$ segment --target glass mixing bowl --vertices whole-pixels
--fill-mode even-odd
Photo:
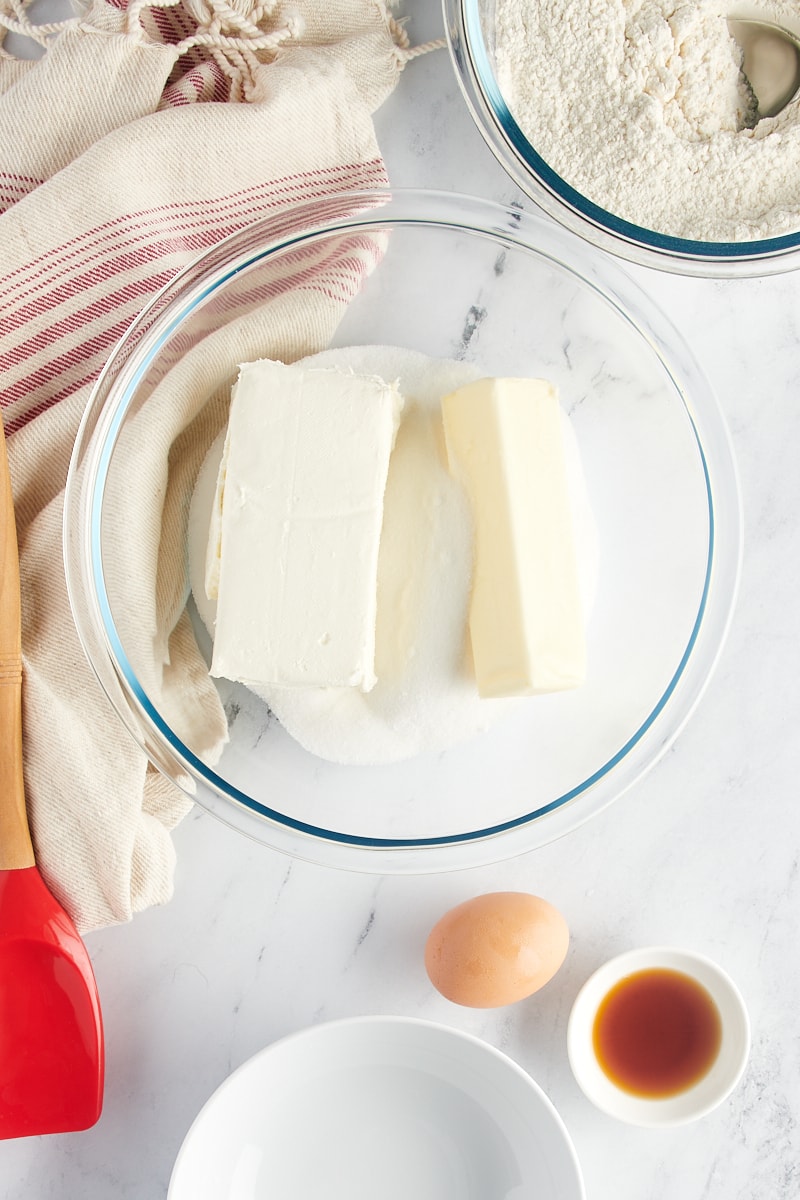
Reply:
[[[445,870],[503,860],[563,835],[632,786],[665,752],[697,704],[720,652],[732,613],[740,563],[741,519],[735,462],[721,409],[689,349],[668,320],[614,262],[536,215],[453,194],[378,191],[343,195],[288,209],[225,240],[181,273],[146,309],[114,351],[92,395],[74,448],[65,501],[65,563],[75,622],[86,653],[123,724],[161,771],[196,802],[237,829],[283,852],[324,864],[389,873]],[[187,733],[207,680],[208,640],[190,601],[185,560],[190,500],[200,460],[221,426],[206,395],[226,398],[239,362],[264,354],[306,353],[318,347],[319,331],[307,315],[320,296],[330,297],[346,283],[332,346],[391,345],[476,364],[488,375],[539,376],[555,383],[577,437],[597,532],[599,556],[596,596],[588,628],[589,679],[573,692],[519,700],[494,728],[451,749],[381,766],[338,766],[301,750],[257,697],[242,686],[217,680],[214,694],[229,728],[219,761]],[[159,702],[162,680],[171,669],[162,613],[191,631],[201,670],[184,681],[175,718]],[[177,574],[163,579],[167,543],[179,546]],[[146,588],[139,567],[144,554],[159,583]],[[186,402],[194,418],[177,421],[174,413]],[[180,451],[192,447],[191,470]]]
[[[800,230],[758,240],[714,242],[670,236],[623,219],[599,205],[565,181],[541,155],[516,122],[498,79],[494,49],[494,17],[496,0],[443,0],[447,38],[458,81],[478,130],[512,180],[546,213],[588,242],[636,264],[674,273],[704,277],[757,277],[788,271],[800,265]],[[794,32],[800,37],[800,22]]]

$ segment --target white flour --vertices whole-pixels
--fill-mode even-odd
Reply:
[[[727,28],[726,16],[736,14],[734,0],[494,0],[497,77],[515,119],[537,152],[558,175],[592,202],[630,222],[671,236],[712,241],[741,241],[780,235],[800,229],[800,99],[796,98],[777,117],[761,119],[752,129],[741,128],[750,100],[740,69],[741,55]],[[799,0],[776,0],[759,7],[764,19],[797,28],[800,17]]]

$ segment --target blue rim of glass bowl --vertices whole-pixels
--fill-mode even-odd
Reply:
[[[716,260],[742,260],[767,257],[800,248],[800,232],[759,240],[728,242],[695,241],[659,233],[626,221],[592,202],[572,187],[554,171],[532,146],[513,117],[497,82],[486,45],[479,10],[479,0],[462,0],[466,44],[480,89],[502,133],[531,172],[562,201],[594,223],[629,242],[639,243],[656,251],[670,253],[680,257]]]
[[[308,231],[273,242],[266,248],[236,260],[234,265],[197,291],[161,329],[129,377],[107,425],[92,482],[88,513],[89,535],[89,555],[95,595],[106,638],[117,667],[138,705],[178,759],[189,767],[213,791],[259,815],[296,832],[339,844],[382,850],[398,850],[475,843],[530,824],[589,791],[623,761],[658,719],[681,680],[700,632],[708,601],[715,547],[715,520],[713,496],[707,461],[698,429],[682,388],[659,351],[655,351],[683,403],[698,450],[703,473],[708,509],[708,548],[704,580],[698,610],[685,648],[671,679],[650,713],[625,743],[590,776],[561,795],[534,810],[498,824],[463,832],[419,838],[392,838],[350,834],[296,819],[263,804],[223,779],[176,737],[144,691],[128,658],[117,630],[106,586],[102,550],[102,498],[116,440],[138,384],[154,356],[186,317],[230,278],[246,270],[269,254],[281,253],[314,238],[337,232],[335,228]],[[403,217],[384,220],[369,217],[360,224],[441,227],[475,233],[474,227],[454,219],[448,222],[431,217],[418,219]],[[583,275],[580,281],[618,311],[629,324],[631,320],[612,295]],[[541,248],[534,251],[576,276],[575,269]],[[531,250],[529,244],[518,242],[519,248]]]

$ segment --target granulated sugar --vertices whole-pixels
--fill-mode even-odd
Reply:
[[[726,25],[732,6],[719,0],[591,0],[495,0],[496,74],[512,114],[536,151],[561,178],[596,205],[630,222],[671,236],[712,241],[742,241],[780,235],[800,229],[800,100],[796,97],[780,114],[744,128],[753,99],[741,72],[741,54]],[[763,18],[777,24],[800,17],[798,0],[777,0],[763,10]]]

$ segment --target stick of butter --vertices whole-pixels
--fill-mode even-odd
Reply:
[[[484,697],[527,695],[575,688],[584,682],[586,671],[585,629],[578,574],[559,404],[556,390],[542,379],[480,379],[443,397],[442,410],[450,470],[462,482],[472,506],[475,529],[475,557],[469,621],[473,658],[479,694]]]
[[[251,685],[355,686],[367,692],[376,682],[374,670],[378,553],[388,466],[403,402],[397,387],[376,378],[333,369],[307,369],[266,360],[242,365],[234,388],[209,537],[206,571],[206,589],[218,598],[211,674]]]

